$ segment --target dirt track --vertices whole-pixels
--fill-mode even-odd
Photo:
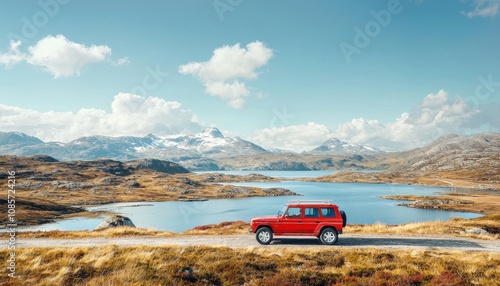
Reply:
[[[190,246],[198,245],[209,246],[222,246],[238,248],[259,247],[282,247],[305,248],[333,247],[336,248],[370,248],[393,249],[437,249],[471,251],[500,252],[500,240],[483,240],[442,236],[403,236],[383,235],[349,234],[340,235],[337,244],[333,246],[326,246],[321,244],[318,239],[312,238],[275,238],[271,244],[266,246],[261,246],[255,239],[254,235],[249,234],[247,235],[177,235],[170,237],[163,238],[153,237],[135,237],[101,238],[61,239],[40,238],[34,239],[24,239],[20,237],[17,242],[17,248],[38,247],[63,247],[100,246],[110,244],[122,246],[138,246],[143,245],[150,246],[167,245]],[[3,247],[8,247],[4,243]]]

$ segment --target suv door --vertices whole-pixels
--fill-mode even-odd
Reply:
[[[303,212],[302,207],[289,207],[285,213],[281,218],[275,227],[277,232],[284,234],[302,233],[302,223],[303,217],[302,219]]]
[[[304,207],[304,216],[302,224],[302,228],[303,232],[309,234],[313,234],[320,222],[320,215],[319,211],[317,207]]]

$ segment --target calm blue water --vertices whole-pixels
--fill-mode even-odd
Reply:
[[[384,195],[402,195],[406,194],[423,195],[434,195],[438,192],[447,192],[446,188],[429,187],[406,185],[382,184],[334,183],[300,182],[296,181],[285,181],[281,182],[251,183],[240,183],[232,185],[261,187],[265,188],[276,187],[287,188],[304,196],[268,197],[262,197],[238,199],[225,199],[202,202],[163,202],[119,203],[88,208],[90,211],[97,210],[113,211],[130,218],[137,227],[180,232],[201,225],[240,220],[249,221],[253,216],[264,215],[275,215],[288,201],[297,199],[312,200],[332,200],[346,212],[348,217],[348,223],[359,224],[372,224],[378,222],[388,224],[398,224],[423,221],[448,220],[452,217],[473,218],[482,215],[471,213],[434,210],[415,209],[395,205],[398,201],[386,200],[377,197]],[[94,229],[103,219],[93,219],[79,218],[65,220],[29,228],[29,230],[75,230]]]

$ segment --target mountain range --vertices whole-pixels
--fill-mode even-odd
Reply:
[[[142,137],[125,136],[121,137],[96,136],[82,137],[67,143],[57,142],[45,142],[35,137],[19,132],[0,132],[0,154],[25,156],[41,154],[50,156],[60,160],[92,160],[100,158],[105,158],[124,161],[141,158],[151,158],[168,160],[186,165],[190,168],[196,170],[205,169],[210,170],[219,169],[216,162],[220,158],[261,155],[290,154],[291,152],[277,149],[267,150],[256,144],[238,137],[226,137],[216,128],[206,128],[202,133],[187,135],[180,135],[161,137],[152,134]],[[320,155],[375,155],[383,152],[372,147],[348,143],[332,138],[316,148],[301,154]]]
[[[489,180],[495,177],[500,169],[500,133],[485,133],[469,136],[447,135],[424,147],[402,152],[384,152],[372,147],[348,143],[334,138],[327,140],[321,145],[307,152],[297,153],[277,149],[267,150],[256,144],[237,137],[226,137],[216,128],[209,128],[198,134],[161,137],[150,135],[143,137],[134,137],[130,136],[120,137],[93,136],[80,138],[67,143],[55,142],[45,142],[35,137],[19,132],[0,132],[0,154],[25,156],[41,154],[50,156],[60,161],[79,160],[91,160],[102,158],[124,161],[148,158],[172,161],[192,171],[231,170],[349,170],[357,169],[404,170],[411,172],[441,172],[461,170],[467,172],[481,170],[483,176]]]

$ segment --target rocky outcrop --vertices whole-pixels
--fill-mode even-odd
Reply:
[[[296,193],[287,189],[281,188],[268,188],[263,191],[269,196],[298,196],[300,195]]]
[[[128,161],[126,164],[131,167],[139,169],[151,169],[160,172],[170,174],[186,173],[190,173],[190,171],[179,165],[175,163],[169,161],[154,159],[142,159],[138,160]]]
[[[406,203],[398,204],[399,206],[403,206],[415,208],[430,209],[439,209],[443,207],[445,205],[454,205],[473,204],[473,202],[472,201],[462,200],[440,199],[431,199],[427,200],[417,200],[410,203]]]
[[[134,228],[136,227],[131,220],[127,217],[126,217],[119,215],[114,215],[103,220],[95,229],[96,230],[104,229],[109,228],[125,226]]]
[[[53,163],[54,162],[59,162],[58,160],[50,156],[46,155],[32,155],[34,156],[30,156],[34,161],[45,162]]]
[[[475,227],[475,228],[468,229],[463,233],[467,234],[484,235],[490,234],[487,232],[489,231],[483,230],[485,229]]]

